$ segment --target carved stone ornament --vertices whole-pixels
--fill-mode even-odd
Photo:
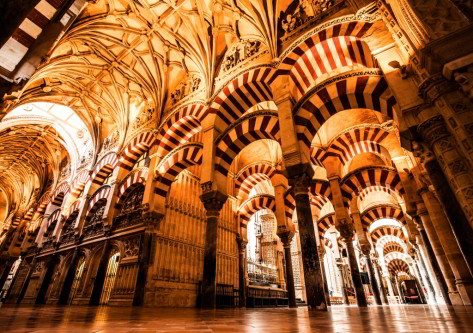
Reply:
[[[338,224],[338,228],[337,229],[339,230],[340,234],[345,240],[346,241],[351,241],[353,237],[353,230],[354,232],[353,224],[347,219],[341,219]]]
[[[224,202],[214,197],[212,197],[207,199],[203,199],[203,204],[206,210],[206,216],[209,217],[217,217],[220,215],[220,211],[222,208],[224,204]]]
[[[178,84],[176,88],[171,94],[171,104],[174,105],[187,96],[199,90],[202,80],[200,76],[191,74],[187,76],[187,78],[182,81]]]
[[[294,194],[295,196],[299,195],[308,194],[310,184],[310,180],[307,174],[304,173],[296,177],[291,180],[292,185],[294,189]]]
[[[451,133],[449,133],[445,122],[442,116],[438,115],[431,118],[425,121],[418,126],[417,130],[419,134],[423,137],[424,141],[430,145],[433,145],[437,141],[443,138],[449,137]]]
[[[454,78],[456,82],[460,85],[463,92],[466,97],[473,101],[473,66],[469,66],[465,72],[455,72],[454,74]]]
[[[124,258],[129,257],[135,257],[139,255],[140,247],[140,237],[132,237],[134,238],[129,238],[124,241]]]
[[[210,181],[200,184],[202,193],[206,193],[211,191],[212,189],[212,181]]]
[[[152,119],[153,115],[153,109],[147,106],[145,106],[136,117],[133,122],[132,127],[135,130],[147,123]]]
[[[103,145],[103,152],[108,151],[115,147],[118,143],[119,137],[119,133],[118,129],[116,129],[110,133],[107,138],[105,138]]]
[[[257,40],[241,40],[233,45],[226,53],[222,64],[222,68],[223,72],[227,72],[239,64],[259,52],[261,46],[261,42]]]
[[[294,236],[294,233],[290,231],[286,230],[283,232],[278,232],[278,234],[277,234],[283,244],[283,245],[286,249],[287,247],[291,247],[291,243]]]
[[[282,30],[280,35],[284,37],[310,21],[315,17],[319,16],[333,6],[337,2],[333,0],[293,0],[284,12],[281,12],[279,25]]]

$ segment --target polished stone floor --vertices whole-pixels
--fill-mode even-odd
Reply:
[[[267,332],[272,333],[295,332],[410,332],[414,333],[427,332],[473,332],[473,307],[455,307],[410,305],[412,306],[372,307],[363,310],[356,307],[333,307],[326,313],[308,311],[306,307],[295,309],[282,308],[270,309],[235,309],[215,310],[140,308],[94,307],[50,307],[46,306],[36,307],[19,307],[3,306],[0,310],[0,332],[75,333],[79,332],[114,333],[130,332],[139,333],[165,333],[192,332],[196,333],[213,332]]]

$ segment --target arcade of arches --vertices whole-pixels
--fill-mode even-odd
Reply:
[[[150,307],[214,307],[304,306],[321,312],[338,305],[366,306],[404,304],[473,305],[473,13],[471,1],[359,0],[251,0],[75,0],[40,0],[28,11],[0,49],[0,73],[12,82],[0,106],[0,272],[3,301],[8,304],[139,305]]]

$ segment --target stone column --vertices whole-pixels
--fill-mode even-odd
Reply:
[[[435,276],[439,285],[440,291],[447,305],[463,304],[460,299],[454,283],[453,273],[449,265],[432,224],[429,216],[426,210],[419,211],[419,216],[414,216],[413,220],[417,227],[424,245]]]
[[[246,307],[246,280],[245,282],[246,272],[247,263],[246,258],[246,247],[248,242],[243,239],[244,238],[238,237],[237,240],[239,248],[239,283],[240,295],[239,306],[242,307]]]
[[[425,285],[427,289],[429,294],[433,296],[433,299],[436,303],[436,296],[434,287],[431,281],[424,263],[421,255],[418,248],[414,253],[414,259],[417,265],[416,265],[419,271],[419,275],[422,279],[422,270],[425,274],[424,275]],[[420,266],[419,268],[419,264],[420,262]]]
[[[347,291],[346,293],[346,288],[345,281],[343,273],[343,262],[341,259],[337,259],[337,267],[339,271],[341,279],[342,289],[341,287],[342,295],[343,297],[346,305],[349,305],[349,301]]]
[[[374,296],[375,301],[377,305],[382,305],[380,292],[378,286],[376,279],[375,273],[370,255],[370,248],[366,246],[362,247],[362,252],[365,257],[368,267],[368,271],[371,284]]]
[[[310,180],[307,174],[303,174],[290,180],[294,189],[297,217],[299,225],[299,232],[303,264],[305,285],[307,297],[307,303],[310,309],[317,310],[327,311],[327,300],[325,299],[324,282],[322,274],[321,265],[317,251],[317,245],[309,198],[309,190]]]
[[[219,198],[217,193],[205,193],[200,197],[206,210],[206,228],[204,254],[204,262],[202,286],[202,308],[216,308],[216,285],[217,263],[217,246],[218,224],[218,220],[220,215],[220,211],[224,204],[226,198]]]
[[[445,122],[442,116],[436,116],[429,119],[418,126],[418,131],[422,136],[424,140],[431,148],[435,156],[433,159],[425,149],[424,160],[421,160],[434,187],[439,200],[447,216],[450,227],[455,235],[460,248],[471,275],[473,274],[473,173],[468,161],[460,154],[456,147],[456,142],[448,130]],[[413,145],[414,150],[419,149],[419,145]]]
[[[286,269],[286,282],[288,294],[289,302],[289,307],[293,308],[297,307],[295,291],[294,278],[292,263],[291,246],[291,242],[294,235],[292,232],[287,231],[283,233],[277,233],[283,245],[284,251]]]
[[[424,292],[423,287],[422,278],[419,271],[415,261],[414,258],[411,263],[409,265],[414,274],[412,274],[412,278],[413,276],[415,280],[418,287],[420,296],[421,298],[421,302],[424,304],[428,304],[427,299]]]
[[[420,192],[425,203],[418,203],[419,214],[426,214],[423,212],[428,211],[431,223],[435,229],[435,231],[455,278],[455,284],[456,284],[464,305],[472,304],[473,300],[473,280],[470,271],[460,248],[457,242],[459,238],[455,236],[452,230],[439,202],[434,194],[428,190],[422,189],[418,192]],[[424,222],[424,228],[428,228]],[[471,252],[471,249],[466,250]]]
[[[392,285],[392,282],[390,278],[389,273],[384,273],[383,276],[385,280],[386,281],[387,281],[388,288],[389,292],[389,296],[395,296],[394,289]]]
[[[355,290],[357,303],[359,307],[366,307],[368,306],[359,270],[355,252],[353,245],[353,231],[354,229],[352,223],[348,222],[348,220],[343,221],[338,221],[339,230],[341,235],[344,239],[347,247],[347,251],[348,257],[352,278],[353,283]]]
[[[327,306],[331,306],[330,295],[329,296],[328,285],[328,279],[325,268],[325,263],[324,259],[325,255],[325,250],[324,245],[320,245],[319,247],[318,245],[319,256],[321,265],[322,273],[324,281],[324,286],[325,298],[327,301]]]
[[[380,291],[381,301],[383,305],[385,304],[389,304],[387,297],[385,288],[384,287],[382,277],[380,272],[380,268],[377,262],[375,262],[375,272],[377,279],[379,283],[379,287]]]
[[[98,305],[100,301],[100,297],[103,289],[106,272],[108,264],[110,249],[109,242],[107,238],[104,243],[102,252],[97,270],[90,300],[89,301],[89,305]]]

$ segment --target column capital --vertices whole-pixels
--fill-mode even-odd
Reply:
[[[248,241],[244,239],[244,238],[239,235],[237,235],[237,238],[236,238],[239,249],[240,252],[244,252],[248,243]]]
[[[225,203],[227,198],[226,196],[221,193],[217,191],[211,191],[213,192],[208,192],[201,195],[200,198],[203,204],[206,211],[206,216],[208,217],[212,216],[213,217],[217,217],[220,215],[220,211]]]
[[[338,225],[338,229],[340,233],[340,234],[345,240],[346,241],[352,241],[354,228],[353,224],[347,219],[340,219]]]
[[[364,256],[366,256],[369,261],[370,258],[371,246],[366,244],[362,245],[361,246],[361,252],[362,252]]]
[[[436,116],[432,117],[418,125],[417,130],[427,144],[431,146],[440,139],[448,137],[451,135],[448,130],[447,126],[444,119],[440,114]]]
[[[313,169],[309,163],[299,163],[299,164],[287,167],[284,172],[289,182],[289,185],[293,187],[295,191],[296,196],[299,190],[308,192],[308,188],[313,177],[314,173]]]
[[[280,232],[277,233],[277,235],[280,239],[283,244],[283,247],[286,248],[290,248],[292,240],[295,234],[291,231],[287,230],[286,231]]]

